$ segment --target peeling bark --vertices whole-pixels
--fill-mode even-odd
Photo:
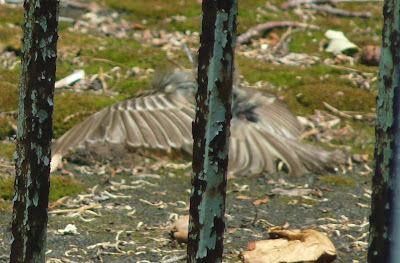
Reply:
[[[226,178],[228,162],[229,134],[231,115],[231,95],[233,82],[234,54],[237,20],[237,0],[222,1],[204,0],[202,8],[202,30],[200,41],[198,73],[198,90],[196,96],[197,107],[195,120],[193,126],[194,145],[193,150],[193,161],[192,192],[190,202],[190,219],[188,245],[188,262],[221,262],[223,251],[223,236],[225,225],[224,221],[226,188]]]
[[[375,172],[372,182],[372,197],[370,224],[370,231],[368,257],[368,263],[389,262],[399,262],[400,258],[400,163],[400,92],[399,88],[400,82],[399,76],[400,72],[400,45],[399,33],[400,27],[400,2],[395,0],[386,0],[384,6],[384,21],[379,81],[379,90],[377,100],[377,112],[375,158],[376,162]]]
[[[47,213],[50,182],[51,141],[52,137],[53,105],[57,50],[59,5],[59,0],[26,0],[24,4],[25,12],[23,25],[22,50],[19,104],[19,111],[17,137],[17,150],[14,155],[16,171],[14,203],[12,226],[13,239],[11,245],[11,251],[10,262],[45,262],[46,236],[48,218]]]

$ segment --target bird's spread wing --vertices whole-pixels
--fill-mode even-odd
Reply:
[[[300,139],[303,132],[303,127],[299,122],[296,117],[289,109],[286,103],[276,97],[276,95],[264,90],[248,88],[240,88],[241,96],[245,96],[245,107],[252,107],[256,117],[253,122],[257,123],[257,127],[264,129],[274,135],[282,138],[296,140]]]
[[[170,94],[160,93],[152,94],[152,95],[137,97],[117,103],[102,110],[92,115],[66,133],[55,142],[52,149],[53,154],[66,154],[69,150],[83,148],[88,144],[102,143],[121,144],[136,148],[141,147],[164,149],[172,148],[183,149],[191,148],[192,140],[191,125],[194,118],[194,105],[184,100],[178,100],[176,96]]]
[[[94,114],[70,130],[55,142],[52,149],[53,156],[52,169],[56,168],[61,159],[68,151],[83,148],[90,144],[102,143],[121,144],[134,148],[143,147],[147,148],[166,149],[172,148],[181,149],[192,154],[192,122],[195,116],[194,95],[195,80],[190,74],[176,69],[165,75],[156,74],[153,86],[159,91],[149,94],[135,97],[112,105]],[[270,93],[246,88],[234,90],[232,106],[232,115],[229,160],[229,172],[238,175],[248,175],[266,172],[272,173],[276,171],[278,161],[284,163],[290,174],[295,175],[305,174],[309,170],[323,170],[323,166],[335,159],[335,154],[300,142],[300,138],[303,130],[301,125],[285,104]]]

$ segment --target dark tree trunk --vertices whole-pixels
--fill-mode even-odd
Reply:
[[[370,218],[370,234],[368,256],[368,263],[395,262],[400,262],[400,145],[400,44],[400,2],[396,0],[386,0],[383,8],[384,18],[382,49],[380,63],[379,90],[377,104],[376,140],[375,155],[376,165],[372,183],[372,203],[371,207],[372,211]]]
[[[226,188],[226,179],[228,160],[229,138],[231,114],[231,95],[233,82],[234,52],[236,34],[237,8],[237,0],[203,0],[203,9],[202,30],[200,41],[198,73],[198,91],[196,95],[197,109],[193,129],[194,144],[193,151],[193,164],[192,193],[190,201],[190,220],[188,244],[188,262],[221,262],[223,251],[223,236],[225,225],[224,221]]]
[[[11,253],[10,262],[45,262],[46,236],[48,216],[47,212],[50,181],[51,142],[52,136],[53,102],[57,52],[59,0],[26,0],[24,4],[25,12],[23,26],[21,70],[20,84],[18,128],[17,135],[17,150],[14,155],[16,162],[15,192],[12,225],[13,240],[11,244]]]

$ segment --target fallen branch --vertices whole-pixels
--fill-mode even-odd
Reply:
[[[15,118],[19,117],[18,116],[18,111],[8,111],[6,112],[0,112],[0,117],[7,116],[11,116]]]
[[[82,3],[74,1],[68,0],[63,0],[61,1],[60,2],[60,6],[63,7],[69,7],[91,11],[98,9],[100,8],[95,4],[90,4]],[[17,5],[23,6],[24,0],[2,0],[4,1],[0,1],[0,4]]]
[[[52,209],[62,204],[62,203],[65,199],[69,198],[69,196],[65,196],[61,198],[56,201],[49,204],[48,208],[51,209]]]
[[[271,53],[273,53],[273,54],[280,48],[281,48],[282,45],[286,39],[287,38],[296,30],[292,30],[292,28],[290,25],[288,29],[285,33],[283,33],[276,44],[271,47]]]
[[[292,0],[290,1],[289,1],[280,5],[280,9],[282,10],[297,7],[295,6],[306,4],[310,4],[314,3],[316,4],[320,4],[333,3],[331,4],[338,3],[343,3],[362,2],[383,2],[383,0]]]
[[[303,23],[301,23],[293,21],[284,21],[280,22],[274,21],[275,22],[270,22],[258,25],[254,27],[252,27],[246,32],[240,35],[237,39],[236,43],[240,45],[241,44],[249,41],[250,39],[264,31],[270,30],[277,27],[296,27],[307,28],[315,30],[319,30],[320,28],[319,26],[311,25]]]
[[[124,232],[123,230],[118,230],[117,233],[114,243],[109,242],[105,242],[97,243],[93,245],[89,246],[87,246],[87,249],[101,248],[103,249],[114,248],[117,253],[99,251],[98,254],[103,254],[122,255],[126,255],[127,253],[127,252],[120,249],[119,246],[121,245],[123,246],[127,244],[128,242],[120,240],[119,239],[120,234]]]
[[[325,102],[323,102],[323,105],[334,113],[335,113],[340,116],[345,118],[349,118],[350,119],[354,117],[341,111],[337,109]]]
[[[90,205],[87,205],[79,208],[73,209],[61,209],[50,211],[49,210],[49,214],[55,214],[70,213],[79,212],[77,213],[83,212],[89,210],[93,208],[99,207],[102,205],[100,204],[94,204]]]
[[[334,15],[346,17],[356,17],[365,18],[369,18],[373,15],[369,12],[352,12],[340,9],[327,6],[321,6],[313,4],[309,4],[308,6],[313,9],[319,11]]]
[[[325,102],[323,102],[323,105],[328,109],[340,116],[345,118],[359,120],[372,120],[376,119],[376,113],[364,113],[352,111],[341,111],[337,109]]]
[[[158,262],[160,263],[173,263],[178,262],[187,258],[187,255],[182,255],[180,256],[175,256],[169,259]]]
[[[11,169],[15,169],[15,166],[8,165],[2,164],[0,164],[0,167],[3,167]]]
[[[369,73],[361,71],[360,70],[348,67],[341,66],[335,65],[324,64],[326,65],[326,66],[337,69],[356,73],[365,77],[371,77],[375,74],[373,73]]]
[[[102,192],[109,197],[113,199],[122,198],[132,198],[132,196],[120,195],[116,195],[112,194],[107,191]]]

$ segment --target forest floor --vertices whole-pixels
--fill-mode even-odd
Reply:
[[[161,262],[169,258],[185,255],[186,247],[171,239],[169,232],[172,223],[180,216],[188,215],[190,187],[190,163],[183,160],[172,164],[167,158],[140,158],[130,153],[132,167],[128,165],[129,159],[125,159],[124,165],[117,169],[114,165],[95,163],[84,165],[68,164],[64,172],[65,176],[72,176],[88,188],[74,197],[68,197],[50,204],[48,229],[47,252],[48,262]],[[363,174],[364,167],[355,166],[353,171],[338,175],[319,175],[312,174],[299,178],[289,178],[285,175],[279,174],[256,178],[238,177],[228,179],[224,258],[224,262],[240,262],[239,255],[250,242],[268,239],[268,228],[275,226],[280,226],[290,229],[313,229],[327,234],[334,244],[338,253],[338,262],[365,262],[368,232],[368,218],[370,210],[370,175]],[[7,210],[0,214],[0,259],[7,263],[11,236],[11,212]],[[70,224],[76,227],[76,233],[62,232]]]

